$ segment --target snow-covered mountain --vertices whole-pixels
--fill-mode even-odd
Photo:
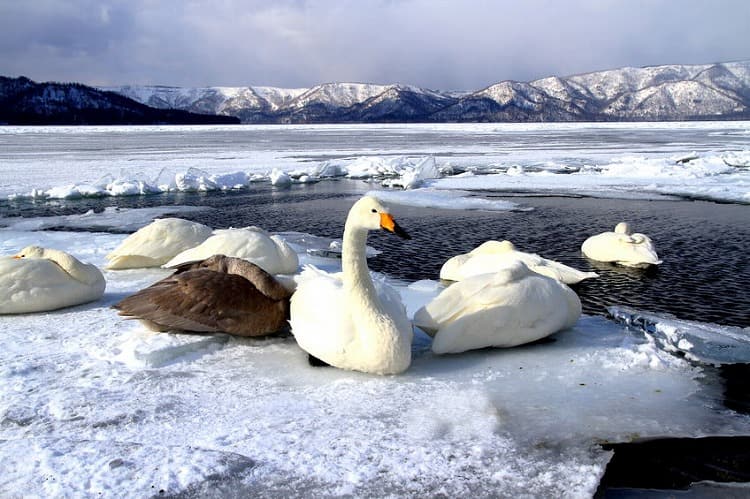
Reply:
[[[234,117],[245,123],[452,122],[555,121],[646,121],[750,119],[750,61],[699,65],[669,65],[638,68],[630,67],[563,77],[552,76],[529,82],[503,81],[474,92],[442,92],[402,84],[328,83],[309,88],[280,88],[259,86],[186,88],[161,86],[140,86],[102,87],[98,90],[114,92],[145,105],[164,110],[175,109],[193,113]]]
[[[442,121],[572,121],[585,120],[608,121],[637,121],[715,119],[750,119],[750,61],[707,65],[675,65],[640,68],[624,68],[565,77],[549,77],[526,83],[505,81],[465,96],[456,103],[430,116],[431,120]]]
[[[308,89],[287,89],[268,87],[220,87],[194,88],[133,86],[105,88],[154,107],[171,107],[195,112],[236,116],[246,123],[400,122],[575,121],[585,120],[610,121],[692,120],[697,119],[750,119],[750,61],[701,65],[671,65],[637,68],[623,68],[564,77],[553,76],[529,82],[503,81],[477,91],[462,93],[434,91],[407,85],[382,85],[355,83],[328,83]]]
[[[32,124],[179,124],[238,123],[237,118],[226,115],[218,116],[208,113],[197,114],[183,110],[176,106],[152,107],[122,95],[74,83],[37,83],[25,77],[13,78],[0,77],[0,123],[25,125]]]

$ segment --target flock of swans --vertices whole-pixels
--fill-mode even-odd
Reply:
[[[221,332],[242,336],[263,336],[289,329],[300,347],[310,355],[310,359],[339,368],[379,374],[398,374],[409,368],[414,325],[433,337],[432,349],[436,354],[455,353],[486,347],[510,347],[532,342],[574,325],[581,314],[581,301],[568,285],[598,276],[514,248],[510,241],[488,241],[468,253],[450,258],[441,268],[440,279],[455,281],[409,318],[398,292],[381,280],[373,280],[366,261],[367,232],[382,229],[409,239],[387,208],[374,197],[364,196],[352,205],[344,226],[341,273],[330,273],[308,265],[300,273],[297,253],[281,238],[256,227],[215,231],[204,225],[175,218],[159,219],[127,237],[108,257],[107,270],[162,266],[175,269],[173,274],[113,305],[122,316],[138,319],[154,331]],[[97,300],[104,294],[105,280],[101,270],[59,250],[29,246],[13,256],[0,257],[0,315],[47,311]],[[661,264],[649,236],[633,233],[627,223],[619,223],[614,231],[591,236],[582,244],[582,254],[593,260],[638,267]]]

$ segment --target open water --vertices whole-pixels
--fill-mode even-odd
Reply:
[[[488,239],[509,239],[521,250],[542,255],[582,270],[596,271],[601,277],[586,280],[574,287],[581,299],[586,314],[605,314],[609,305],[626,305],[648,311],[671,314],[682,319],[745,327],[750,326],[750,223],[747,206],[699,201],[648,201],[536,196],[512,197],[484,192],[484,196],[496,195],[532,209],[527,211],[493,212],[392,206],[394,214],[413,239],[405,241],[386,233],[371,233],[369,244],[383,252],[370,260],[370,268],[407,281],[438,278],[440,267],[451,256],[469,251]],[[295,186],[290,189],[270,189],[266,183],[241,192],[187,193],[132,197],[74,200],[40,203],[25,202],[0,205],[0,215],[43,216],[84,212],[89,209],[100,210],[106,206],[141,207],[172,204],[207,206],[213,209],[179,215],[218,228],[258,225],[270,231],[299,231],[327,237],[341,237],[346,213],[356,197],[379,186],[362,181],[338,180]],[[654,241],[663,265],[648,270],[632,269],[589,261],[580,253],[580,245],[590,235],[612,229],[619,221],[628,221],[636,231],[648,234]]]

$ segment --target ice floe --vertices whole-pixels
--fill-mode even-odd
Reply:
[[[649,337],[665,350],[684,355],[686,359],[709,364],[717,364],[750,363],[750,327],[742,328],[678,319],[668,314],[658,314],[622,306],[611,306],[606,309],[614,320]]]

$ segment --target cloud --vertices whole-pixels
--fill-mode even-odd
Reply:
[[[328,1],[278,0],[273,2],[236,0],[150,1],[30,0],[0,3],[0,74],[14,76],[23,74],[37,80],[78,81],[91,84],[252,85],[303,87],[331,81],[401,82],[437,89],[477,89],[505,79],[524,81],[551,75],[563,75],[626,66],[703,63],[750,58],[750,42],[745,21],[750,18],[750,3],[743,0],[649,0],[502,1],[480,0],[356,0]]]

